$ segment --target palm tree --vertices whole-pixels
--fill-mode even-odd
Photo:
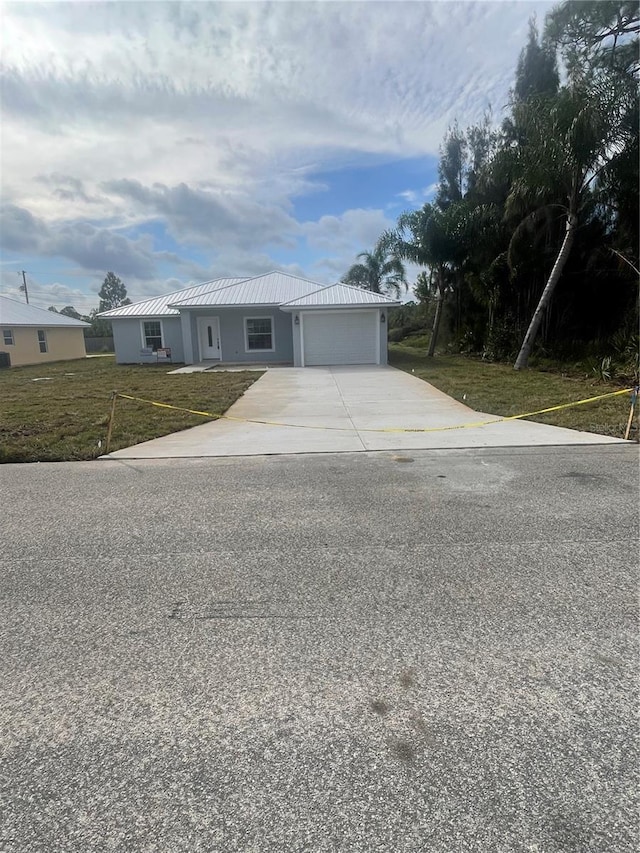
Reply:
[[[432,276],[430,280],[436,293],[436,309],[433,322],[432,333],[427,355],[433,357],[437,342],[445,297],[448,290],[455,286],[455,279],[460,270],[463,257],[463,242],[461,238],[461,228],[466,208],[465,202],[455,202],[443,211],[438,207],[427,203],[419,210],[404,212],[398,219],[396,230],[385,233],[381,239],[383,243],[392,247],[394,254],[408,261],[431,270]],[[428,280],[423,277],[420,283],[423,290]]]
[[[362,261],[351,266],[342,279],[343,283],[362,288],[379,294],[392,293],[399,296],[403,289],[408,290],[404,266],[401,261],[390,249],[389,245],[380,239],[371,252],[362,252],[357,257]]]
[[[534,99],[514,106],[515,117],[523,133],[523,141],[516,154],[519,177],[513,182],[506,206],[506,216],[510,215],[524,204],[535,208],[521,223],[513,234],[512,242],[534,223],[554,209],[564,217],[564,236],[542,294],[533,315],[514,366],[518,369],[526,368],[539,329],[572,248],[581,219],[591,198],[593,187],[605,169],[623,153],[631,137],[625,117],[633,107],[634,94],[631,87],[612,76],[600,75],[595,79],[573,79],[554,96]],[[551,197],[559,203],[549,204]]]

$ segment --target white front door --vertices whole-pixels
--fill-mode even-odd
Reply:
[[[200,356],[201,360],[216,359],[220,361],[221,357],[219,317],[197,317]]]

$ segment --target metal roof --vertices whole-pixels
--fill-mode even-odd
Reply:
[[[179,311],[169,307],[170,303],[190,297],[195,297],[209,291],[230,286],[244,280],[240,277],[226,277],[213,280],[197,285],[169,293],[161,296],[124,306],[104,312],[97,316],[108,318],[125,318],[148,317],[179,316]]]
[[[387,296],[375,293],[371,291],[343,284],[334,284],[301,296],[282,305],[281,308],[286,309],[322,307],[347,307],[370,306],[391,306],[399,304],[399,301]]]
[[[187,296],[183,295],[169,304],[181,308],[205,306],[238,306],[261,305],[279,305],[294,298],[306,295],[323,286],[319,283],[306,280],[283,272],[271,272],[267,274],[239,281],[223,288],[219,288],[204,294]]]
[[[45,327],[59,326],[74,327],[87,327],[91,325],[83,321],[28,304],[16,301],[4,296],[0,296],[0,325],[7,326],[22,326]]]

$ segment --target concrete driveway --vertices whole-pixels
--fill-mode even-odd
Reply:
[[[281,368],[268,370],[227,412],[228,418],[143,443],[112,453],[109,457],[122,459],[233,456],[383,450],[451,449],[498,447],[621,443],[619,439],[524,421],[490,424],[497,416],[475,412],[421,380],[392,367],[351,366],[347,367]],[[453,429],[446,428],[481,422],[485,425]],[[401,432],[407,430],[434,430],[423,432]]]

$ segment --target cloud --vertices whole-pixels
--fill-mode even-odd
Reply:
[[[231,245],[248,250],[254,247],[271,243],[292,245],[290,238],[298,229],[298,223],[276,204],[259,201],[239,191],[217,191],[192,188],[184,183],[171,187],[156,182],[151,188],[128,178],[101,183],[101,188],[106,192],[131,201],[148,215],[162,217],[168,224],[172,234],[215,248]]]
[[[88,205],[97,204],[105,200],[102,198],[90,195],[86,192],[83,181],[75,177],[58,173],[52,173],[48,175],[39,175],[34,178],[45,185],[53,187],[53,195],[67,203],[74,201],[84,202]]]
[[[51,227],[25,209],[7,203],[0,210],[0,244],[4,250],[30,253],[50,257],[65,257],[80,263],[86,270],[111,270],[123,275],[129,274],[142,278],[151,278],[155,272],[155,264],[148,237],[132,241],[107,229],[97,228],[87,222],[71,222]]]
[[[315,176],[365,161],[437,155],[445,129],[457,117],[462,127],[479,120],[490,104],[498,114],[507,98],[519,52],[525,43],[528,17],[536,11],[540,20],[553,1],[507,2],[80,3],[8,4],[3,10],[3,198],[7,204],[2,239],[8,249],[46,257],[66,257],[90,271],[113,269],[143,288],[160,287],[176,273],[250,274],[284,264],[299,269],[295,253],[308,246],[318,274],[328,277],[373,243],[390,222],[381,210],[361,210],[355,197],[313,222],[296,222],[295,199],[312,193],[329,198],[330,192]],[[177,244],[168,252],[154,252],[154,237],[138,236],[160,220]],[[398,197],[417,205],[429,195],[417,182]],[[275,265],[271,253],[284,260]]]
[[[382,210],[376,210],[350,209],[339,216],[327,215],[323,216],[317,221],[305,222],[300,228],[310,246],[323,251],[329,251],[337,255],[344,254],[355,249],[356,253],[371,248],[384,230],[394,227],[395,222],[387,218]]]
[[[329,283],[338,281],[356,260],[358,253],[372,249],[382,232],[395,226],[395,220],[389,219],[382,210],[351,209],[338,216],[324,215],[319,220],[306,222],[300,227],[308,244],[313,248],[325,254],[315,261],[308,273],[313,279]]]
[[[505,101],[530,13],[552,5],[542,2],[527,4],[512,3],[265,3],[123,4],[12,4],[5,9],[3,86],[8,163],[19,187],[33,169],[107,180],[120,177],[171,186],[208,179],[221,186],[235,186],[248,178],[265,182],[317,161],[339,163],[356,152],[403,156],[436,153],[446,127],[457,115],[462,125],[479,119],[490,103],[499,109]],[[20,142],[27,125],[31,129],[28,156]]]
[[[427,201],[431,200],[437,191],[438,187],[438,183],[432,183],[426,187],[419,189],[408,189],[397,194],[397,197],[402,199],[414,207],[423,205]]]

